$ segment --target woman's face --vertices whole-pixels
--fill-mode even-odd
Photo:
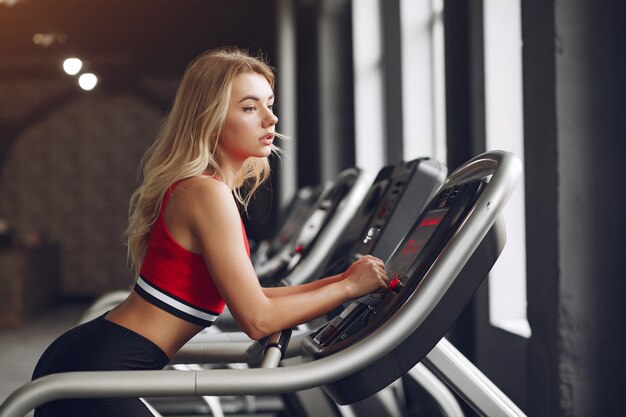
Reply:
[[[226,119],[220,140],[221,156],[235,163],[241,163],[250,157],[269,157],[274,138],[275,126],[278,120],[273,111],[274,96],[270,84],[263,75],[256,73],[241,73],[235,79],[232,86],[231,97]]]

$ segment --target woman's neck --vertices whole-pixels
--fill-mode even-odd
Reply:
[[[220,164],[221,171],[223,176],[222,181],[233,191],[235,187],[235,182],[239,175],[243,167],[245,161],[225,161]]]

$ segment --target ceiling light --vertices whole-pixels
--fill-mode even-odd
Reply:
[[[83,64],[81,60],[77,58],[68,58],[63,61],[63,68],[66,73],[70,75],[75,75],[79,73],[82,68]]]
[[[0,0],[0,5],[4,5],[7,7],[11,7],[17,4],[21,0]]]
[[[63,44],[68,40],[68,35],[64,33],[44,32],[39,32],[32,35],[32,40],[34,44],[45,48],[51,46],[56,43],[57,44]]]
[[[48,47],[54,43],[55,39],[55,35],[51,33],[37,33],[33,35],[32,39],[34,44],[44,47]]]
[[[97,85],[98,79],[95,74],[91,73],[83,73],[85,74],[81,74],[78,80],[79,86],[83,89],[88,91],[93,89]]]

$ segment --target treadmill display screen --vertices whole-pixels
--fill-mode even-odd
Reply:
[[[408,268],[410,267],[439,225],[444,217],[448,209],[441,209],[439,210],[433,210],[427,213],[408,239],[405,242],[403,247],[395,253],[395,255],[390,261],[386,268],[390,280],[396,278],[402,280],[407,273]]]

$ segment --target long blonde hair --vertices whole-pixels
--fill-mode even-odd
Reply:
[[[164,196],[172,184],[182,179],[205,174],[224,178],[219,162],[219,140],[226,118],[233,81],[241,73],[254,72],[264,76],[274,88],[274,75],[272,69],[260,58],[252,57],[242,50],[234,49],[221,49],[204,53],[192,61],[187,68],[180,83],[173,105],[156,140],[143,157],[141,165],[142,183],[131,196],[129,211],[129,223],[126,231],[128,248],[128,256],[134,270],[138,272],[141,266],[150,232],[159,213]],[[246,208],[254,192],[269,175],[269,163],[267,158],[248,158],[235,181],[233,195]]]

